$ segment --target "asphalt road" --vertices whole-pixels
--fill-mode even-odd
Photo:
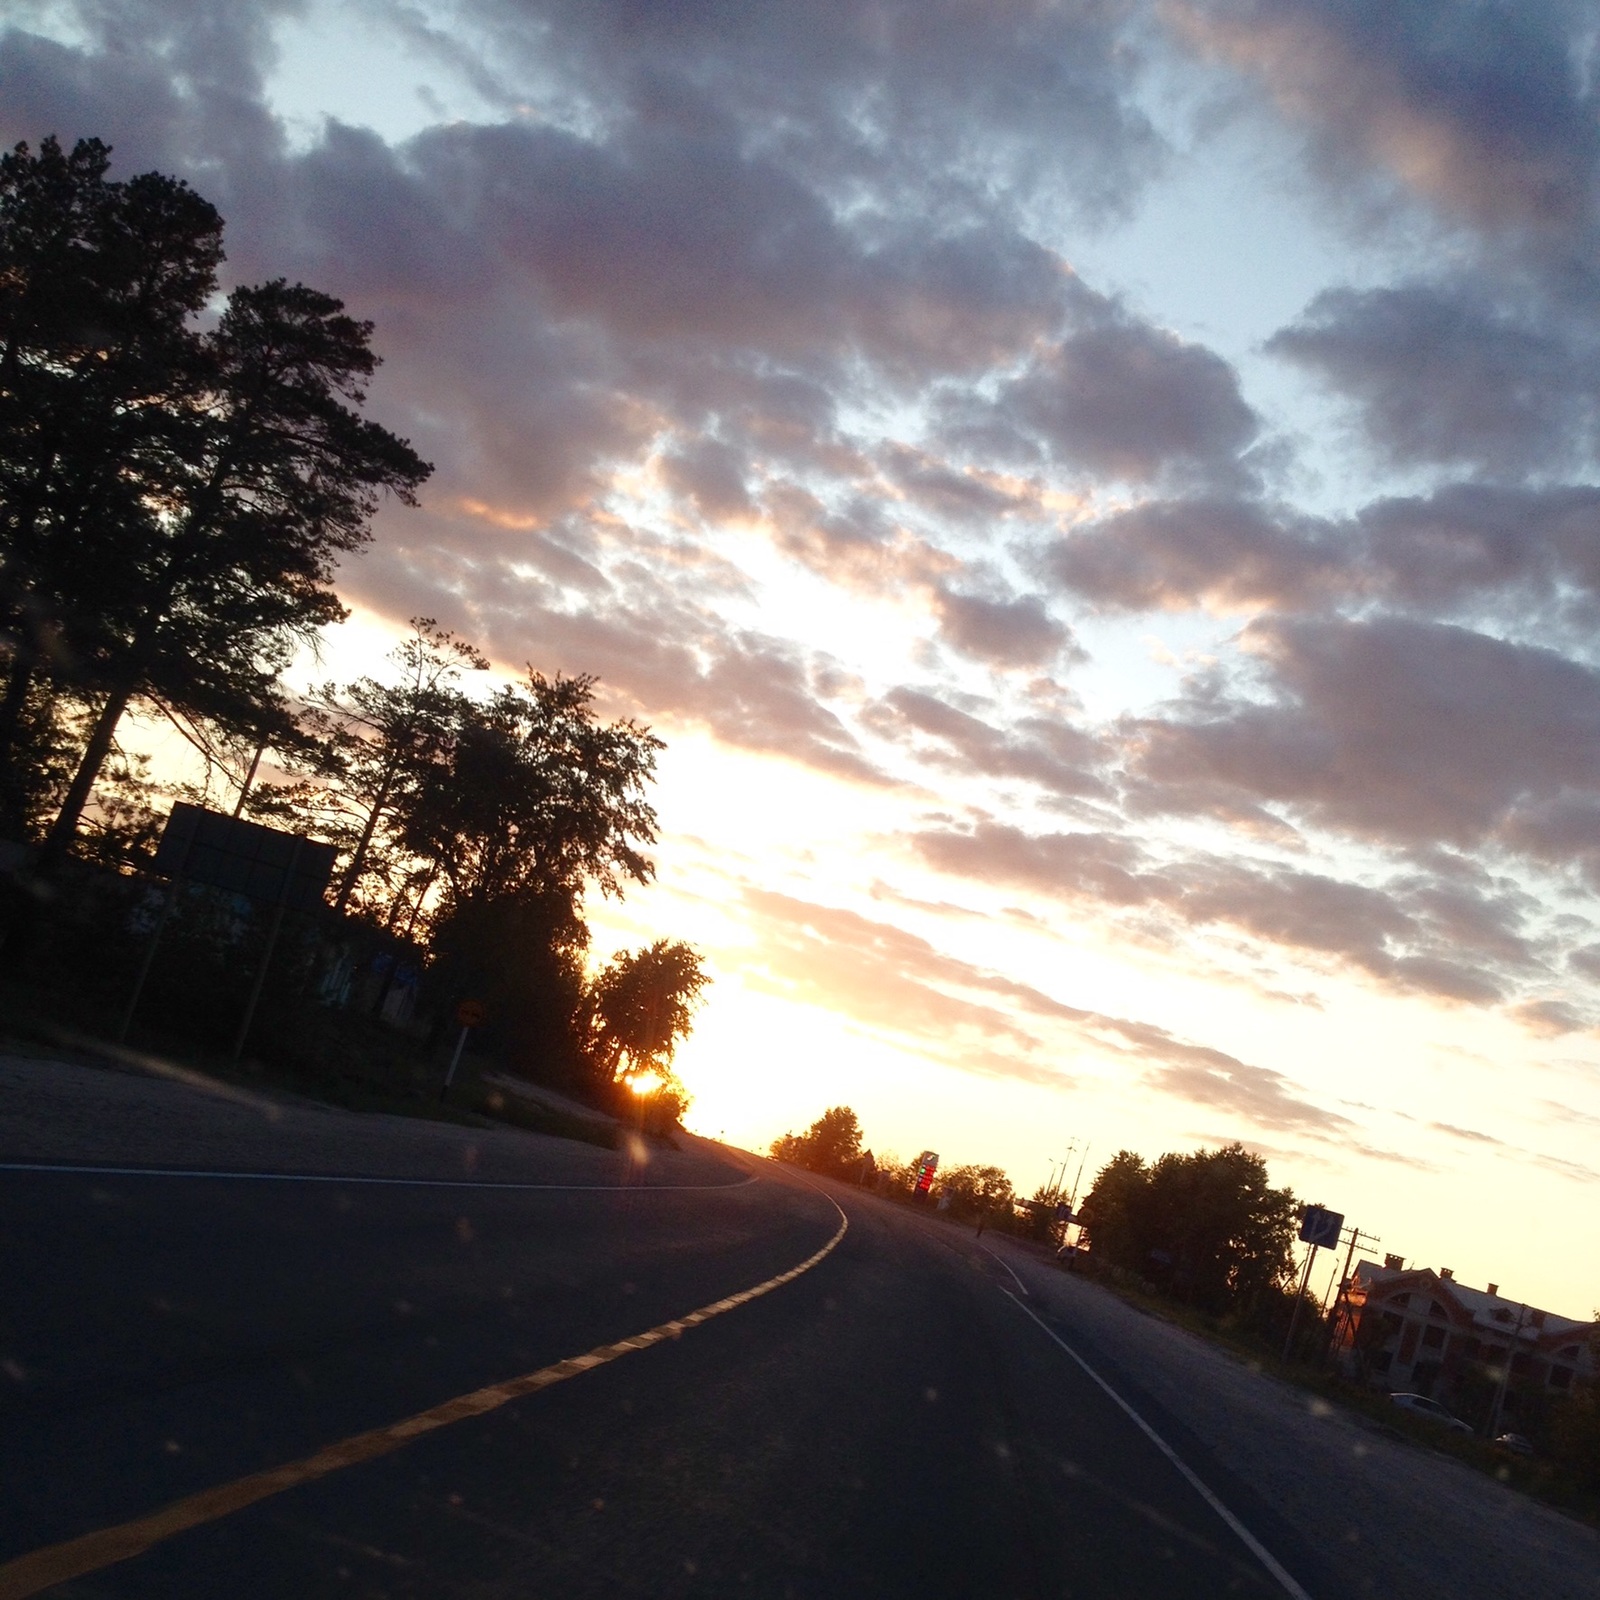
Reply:
[[[1160,1450],[1023,1309],[1007,1269],[969,1236],[840,1187],[823,1193],[764,1163],[755,1178],[703,1161],[675,1174],[716,1188],[561,1190],[0,1171],[3,1399],[0,1417],[0,1597],[8,1559],[120,1523],[478,1389],[644,1331],[791,1269],[823,1247],[849,1215],[839,1246],[803,1275],[694,1329],[189,1530],[47,1592],[79,1596],[808,1596],[1282,1596],[1289,1592]],[[1320,1592],[1314,1558],[1190,1438],[1182,1460],[1312,1595]],[[1172,1420],[1144,1406],[1158,1434]]]

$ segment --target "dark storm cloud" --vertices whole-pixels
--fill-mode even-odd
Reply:
[[[1488,3],[1451,4],[1433,0],[1176,0],[1165,12],[1187,44],[1256,78],[1280,110],[1307,130],[1322,169],[1339,185],[1350,186],[1379,170],[1450,215],[1488,230],[1517,230],[1541,237],[1550,249],[1565,250],[1593,222],[1600,154],[1594,83],[1586,58],[1592,49],[1592,13],[1569,0],[1492,0]]]
[[[1513,314],[1492,303],[1478,284],[1325,291],[1297,321],[1275,334],[1266,347],[1315,372],[1335,391],[1355,403],[1364,440],[1379,458],[1392,465],[1466,465],[1494,475],[1517,475],[1530,470],[1568,467],[1593,457],[1600,399],[1596,360],[1600,344],[1595,327],[1568,316],[1529,317],[1526,306]]]

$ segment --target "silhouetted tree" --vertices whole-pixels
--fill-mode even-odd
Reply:
[[[474,646],[441,628],[433,618],[419,617],[411,620],[412,634],[389,655],[398,672],[395,682],[383,682],[368,675],[340,689],[329,682],[312,693],[302,724],[318,741],[317,766],[326,782],[315,796],[323,835],[348,844],[349,853],[340,876],[334,909],[344,911],[367,873],[375,842],[382,843],[398,811],[415,795],[428,765],[442,761],[471,709],[455,683],[464,671],[486,671],[489,662]]]
[[[180,181],[151,172],[117,184],[106,179],[110,150],[98,140],[82,140],[67,154],[49,137],[35,155],[24,143],[0,160],[0,652],[6,659],[0,706],[0,831],[22,832],[29,803],[27,735],[60,723],[51,703],[56,691],[92,685],[111,644],[104,625],[119,601],[119,568],[103,559],[106,549],[137,547],[170,509],[155,491],[166,476],[161,461],[176,443],[175,432],[201,387],[202,341],[188,323],[214,291],[223,225],[215,210]]]
[[[1251,1304],[1266,1292],[1282,1290],[1290,1278],[1298,1209],[1292,1190],[1272,1188],[1264,1160],[1236,1143],[1218,1149],[1165,1155],[1147,1167],[1135,1153],[1122,1151],[1101,1171],[1084,1206],[1084,1223],[1095,1258],[1159,1280],[1181,1296],[1211,1311]]]
[[[233,292],[216,329],[202,340],[202,381],[147,476],[145,515],[138,524],[93,541],[85,552],[114,592],[102,612],[101,693],[82,756],[46,842],[46,861],[66,851],[125,711],[135,698],[146,698],[228,726],[289,724],[277,677],[297,645],[345,614],[331,586],[336,559],[365,543],[383,491],[415,505],[415,490],[431,471],[403,441],[356,413],[377,361],[370,348],[371,324],[354,321],[330,296],[282,280]]]
[[[960,1220],[974,1220],[981,1216],[993,1218],[1010,1215],[1014,1200],[1013,1185],[1004,1170],[992,1165],[961,1165],[940,1173],[937,1182],[937,1192],[940,1198],[949,1198],[951,1214]]]
[[[578,894],[588,884],[610,895],[653,877],[653,866],[641,849],[655,840],[656,816],[644,796],[661,742],[629,720],[601,724],[592,711],[594,678],[547,677],[531,670],[525,684],[506,686],[482,705],[461,701],[457,724],[439,758],[420,768],[412,791],[397,808],[399,838],[414,855],[436,866],[447,889],[443,917],[454,916],[467,904],[525,892]]]
[[[704,971],[699,953],[682,941],[662,939],[636,952],[620,951],[590,986],[591,1059],[606,1082],[650,1070],[665,1078],[669,1076],[675,1047],[692,1030],[693,1012],[710,979]]]
[[[850,1175],[862,1157],[862,1132],[855,1112],[846,1105],[828,1108],[802,1135],[787,1133],[773,1142],[770,1148],[774,1158],[826,1175],[841,1177]]]

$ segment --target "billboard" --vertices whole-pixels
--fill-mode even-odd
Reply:
[[[337,853],[335,846],[182,802],[173,805],[154,858],[154,870],[159,874],[238,893],[292,910],[312,910],[321,907]]]

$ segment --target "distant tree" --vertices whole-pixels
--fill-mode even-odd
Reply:
[[[1248,1305],[1267,1292],[1281,1290],[1291,1277],[1298,1208],[1292,1190],[1272,1188],[1264,1159],[1233,1143],[1220,1149],[1164,1155],[1148,1168],[1133,1152],[1120,1152],[1101,1172],[1084,1206],[1084,1223],[1096,1259],[1163,1281],[1176,1294],[1216,1313],[1232,1305]]]
[[[840,1177],[849,1176],[862,1157],[862,1132],[855,1112],[846,1105],[827,1109],[801,1136],[788,1133],[773,1142],[770,1153],[776,1158],[825,1175]]]
[[[591,1058],[604,1081],[613,1082],[649,1071],[664,1079],[669,1077],[676,1046],[693,1028],[693,1012],[710,980],[698,952],[682,941],[662,939],[636,952],[620,951],[590,986]]]
[[[937,1189],[940,1198],[949,1198],[951,1214],[959,1220],[970,1221],[982,1217],[992,1218],[1009,1217],[1014,1203],[1013,1185],[1003,1170],[993,1165],[964,1165],[947,1169],[938,1176]]]

